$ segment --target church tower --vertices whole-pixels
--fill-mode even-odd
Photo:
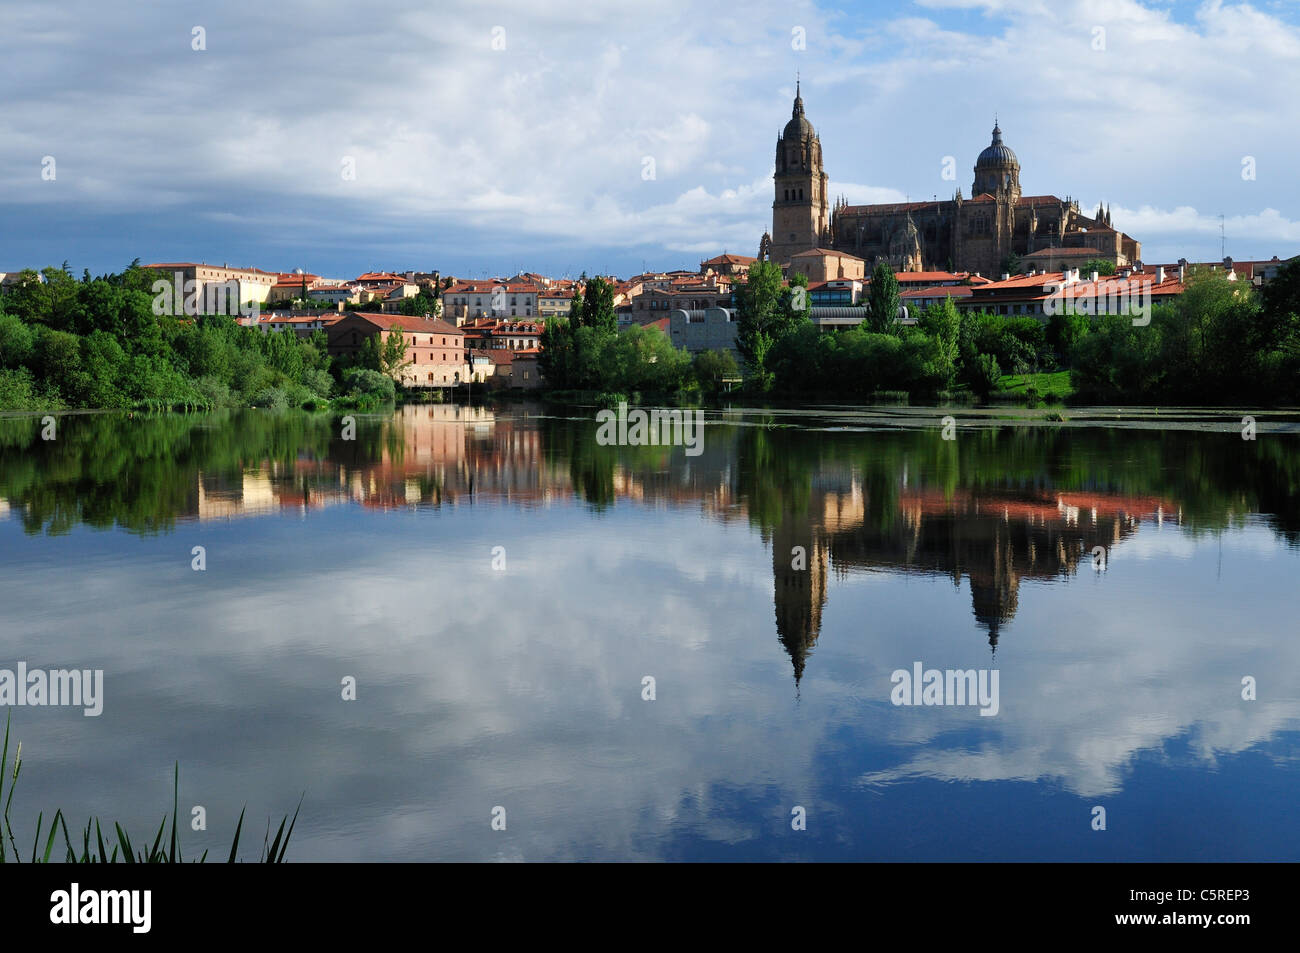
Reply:
[[[792,255],[817,247],[829,240],[829,213],[826,174],[823,169],[820,141],[806,116],[798,82],[791,118],[777,142],[774,179],[775,191],[770,251],[771,260],[779,264],[789,263]]]

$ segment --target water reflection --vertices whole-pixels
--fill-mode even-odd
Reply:
[[[779,428],[761,414],[710,418],[700,457],[675,448],[598,446],[591,417],[530,405],[503,409],[429,406],[357,419],[354,441],[332,415],[246,413],[200,417],[64,416],[57,441],[44,442],[33,419],[0,419],[0,585],[6,657],[104,666],[110,702],[95,725],[70,724],[59,712],[23,711],[23,739],[44,761],[30,776],[29,803],[77,809],[90,764],[100,813],[153,803],[176,758],[237,811],[246,798],[271,813],[309,787],[300,858],[783,856],[850,857],[1298,857],[1300,828],[1286,812],[1298,773],[1293,745],[1300,666],[1290,593],[1300,538],[1300,451],[1293,436],[1258,440],[1192,431],[992,426],[943,442],[935,429],[822,430],[816,416]],[[889,671],[913,663],[989,666],[993,650],[1004,677],[1001,714],[889,707]],[[1180,827],[1160,840],[1086,841],[1089,798],[1106,798],[1130,824],[1178,816]],[[490,840],[478,814],[502,798],[521,811],[516,840]],[[805,848],[784,840],[790,803],[818,805]],[[358,673],[365,705],[340,707],[334,688],[341,672]],[[194,540],[217,554],[201,582],[187,565]],[[1244,705],[1237,683],[1247,672],[1261,677],[1261,701]],[[643,673],[658,675],[662,700],[649,707],[638,696]],[[508,542],[511,573],[490,572],[487,551]],[[157,779],[113,766],[157,762]],[[48,760],[61,750],[69,764],[51,776]],[[1170,814],[1170,791],[1189,804]],[[1228,551],[1222,587],[1215,560]]]
[[[772,429],[734,414],[710,420],[703,455],[688,458],[679,447],[599,447],[590,417],[548,414],[538,405],[515,406],[502,413],[479,405],[405,406],[392,415],[359,415],[347,439],[344,420],[329,415],[244,413],[203,417],[94,415],[64,418],[58,441],[42,441],[35,417],[0,419],[0,518],[15,514],[28,533],[62,534],[79,522],[147,534],[174,529],[177,523],[298,514],[349,503],[376,509],[458,506],[475,503],[541,507],[583,501],[597,513],[620,501],[660,507],[695,507],[712,521],[749,521],[771,550],[777,637],[790,656],[797,682],[820,635],[829,574],[882,571],[941,575],[969,586],[973,615],[993,649],[1016,612],[1023,579],[1049,580],[1107,567],[1112,547],[1121,546],[1145,523],[1185,525],[1194,533],[1221,531],[1260,515],[1289,547],[1300,545],[1299,458],[1287,436],[1255,444],[1191,432],[1076,430],[1042,427],[984,430],[951,442],[917,429],[828,435],[809,429]]]

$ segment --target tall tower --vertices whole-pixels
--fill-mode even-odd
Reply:
[[[826,174],[823,170],[820,142],[811,123],[807,120],[798,82],[792,115],[777,143],[774,180],[775,190],[770,252],[771,260],[779,264],[789,263],[791,255],[817,247],[829,238],[829,215]]]

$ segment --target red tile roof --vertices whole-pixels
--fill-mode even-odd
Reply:
[[[381,314],[358,312],[353,312],[351,316],[363,319],[383,330],[390,330],[396,327],[406,331],[463,335],[463,331],[440,319],[396,314]]]

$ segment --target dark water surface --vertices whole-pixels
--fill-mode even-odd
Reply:
[[[77,823],[92,814],[151,831],[170,807],[172,763],[181,762],[181,814],[205,806],[208,831],[183,833],[187,851],[223,853],[245,802],[255,838],[306,794],[289,860],[803,859],[1300,860],[1300,651],[1296,615],[1300,560],[1300,436],[1283,423],[1246,442],[1229,417],[1117,426],[1095,418],[1049,426],[987,416],[961,421],[953,441],[942,440],[935,412],[709,413],[699,456],[680,448],[598,446],[592,414],[434,406],[358,418],[355,441],[332,415],[64,416],[51,442],[33,417],[0,419],[0,667],[103,669],[104,708],[11,707],[24,762],[12,813],[20,832],[59,806]],[[973,705],[894,705],[892,673],[924,669],[998,672],[997,714]],[[506,831],[491,829],[495,807],[505,808]],[[356,700],[341,698],[346,676],[356,678]],[[196,546],[205,548],[206,571],[192,569]]]

